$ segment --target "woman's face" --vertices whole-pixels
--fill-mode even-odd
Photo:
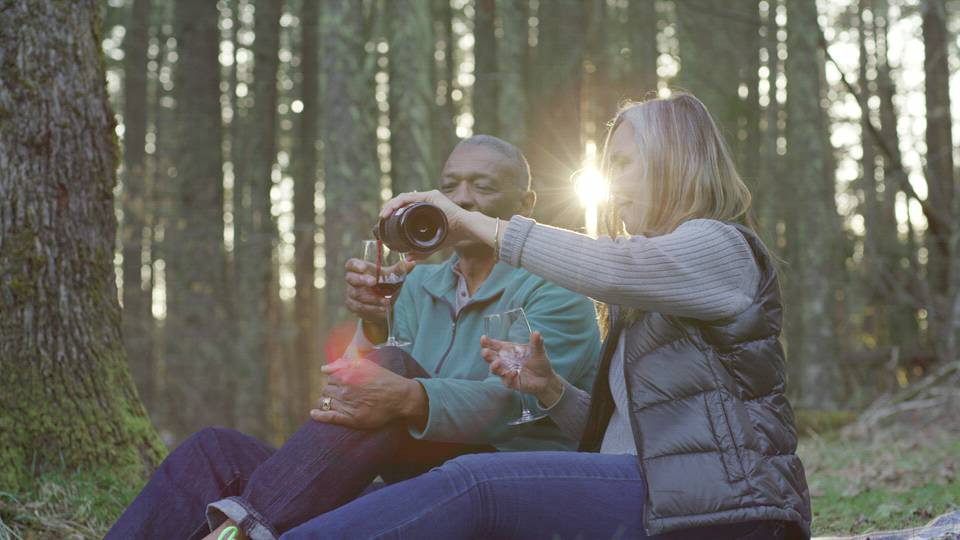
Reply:
[[[622,121],[612,134],[608,148],[609,181],[614,205],[629,234],[638,234],[641,230],[649,198],[648,182],[644,177],[632,126],[628,122]]]

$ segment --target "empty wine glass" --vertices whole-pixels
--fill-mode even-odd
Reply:
[[[498,351],[498,357],[508,368],[515,371],[520,384],[522,367],[530,355],[529,345],[531,330],[523,309],[518,307],[502,313],[490,315],[484,318],[484,329],[486,337],[499,341],[504,342]],[[525,394],[518,389],[522,410],[520,418],[509,421],[510,425],[522,424],[538,420],[546,416],[545,414],[533,414],[527,406]]]
[[[376,284],[371,288],[375,293],[386,300],[386,317],[388,329],[388,338],[383,344],[374,346],[375,348],[390,347],[403,347],[410,346],[409,342],[398,340],[394,335],[393,312],[394,301],[401,289],[406,277],[407,269],[405,254],[390,249],[377,240],[364,240],[364,260],[376,266]]]

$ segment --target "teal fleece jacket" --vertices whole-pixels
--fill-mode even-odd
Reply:
[[[596,374],[600,349],[599,333],[593,303],[585,297],[550,283],[524,270],[500,262],[457,316],[455,306],[457,277],[452,269],[459,258],[455,255],[441,264],[421,264],[409,274],[395,305],[395,333],[399,339],[412,342],[411,354],[431,376],[419,379],[429,399],[429,415],[423,430],[410,426],[410,434],[416,438],[436,441],[491,445],[503,451],[532,450],[574,450],[579,442],[564,435],[550,418],[519,426],[510,426],[506,422],[519,416],[521,409],[518,393],[504,387],[498,377],[492,376],[480,355],[479,339],[483,333],[483,317],[522,306],[533,330],[541,332],[554,369],[574,386],[589,391]],[[535,399],[527,396],[528,407],[536,408]]]

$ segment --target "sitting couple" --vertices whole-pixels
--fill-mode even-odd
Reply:
[[[603,167],[612,185],[606,235],[596,238],[539,224],[528,218],[535,201],[527,162],[514,146],[487,135],[461,141],[445,163],[439,191],[399,195],[384,206],[381,217],[411,202],[428,201],[447,213],[454,256],[441,265],[421,265],[410,273],[394,308],[397,336],[413,344],[411,354],[387,347],[356,361],[337,361],[322,368],[329,376],[312,418],[278,451],[243,434],[212,427],[197,433],[172,452],[107,535],[109,539],[160,538],[215,539],[232,526],[251,539],[350,538],[809,538],[811,514],[803,467],[794,452],[797,442],[792,410],[785,397],[785,358],[779,342],[782,309],[775,264],[749,223],[750,194],[736,172],[721,135],[702,103],[686,93],[625,106],[614,119],[604,148]],[[483,316],[522,306],[533,329],[530,357],[519,377],[496,359],[500,343],[481,336]],[[371,270],[361,260],[348,261],[348,307],[362,319],[352,346],[362,351],[384,338],[384,303],[370,292]],[[548,418],[519,427],[506,424],[521,409],[515,388],[534,397]],[[601,347],[593,305],[586,296],[598,302]],[[379,475],[388,485],[370,484]]]

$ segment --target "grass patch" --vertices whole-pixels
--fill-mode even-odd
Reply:
[[[0,540],[28,540],[67,539],[74,540],[101,539],[116,519],[143,486],[120,480],[108,471],[97,472],[50,473],[36,479],[28,489],[19,493],[0,492]]]
[[[898,427],[868,439],[846,439],[836,434],[802,440],[798,452],[805,465],[811,493],[814,518],[813,529],[815,535],[861,534],[880,530],[899,529],[923,525],[939,514],[960,508],[960,479],[956,476],[960,463],[960,436],[945,431],[925,430],[908,430]]]

